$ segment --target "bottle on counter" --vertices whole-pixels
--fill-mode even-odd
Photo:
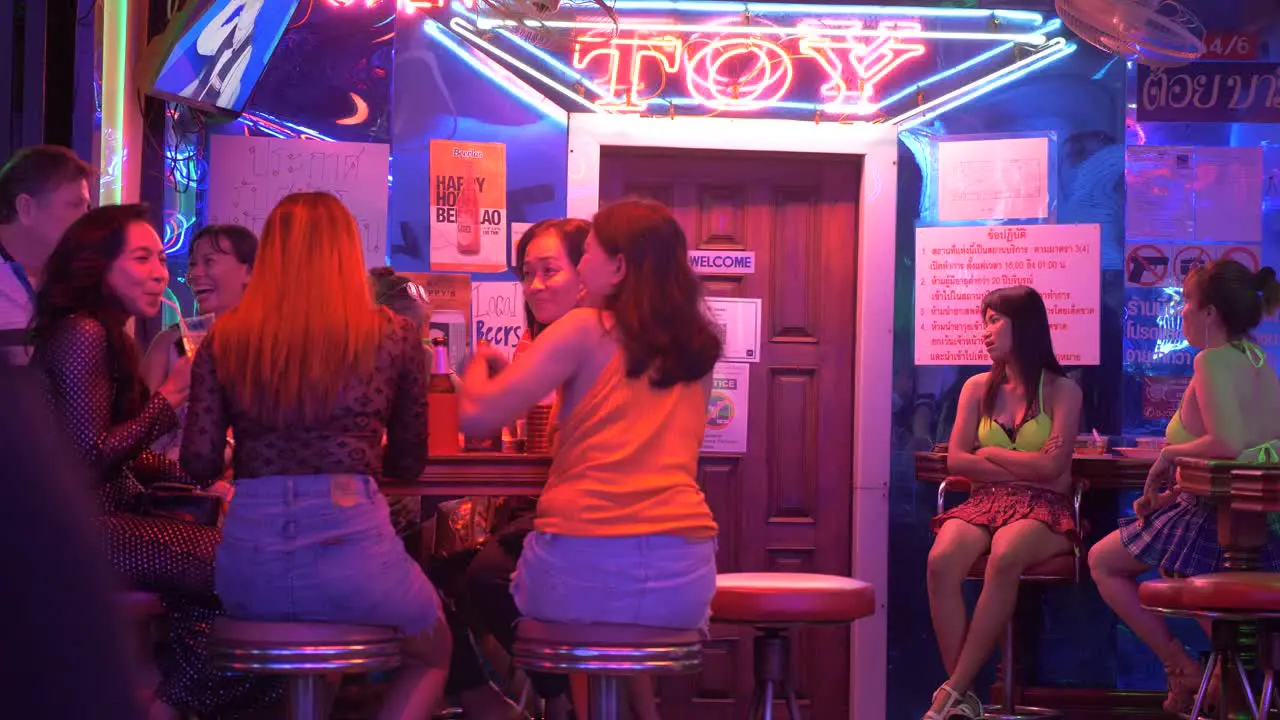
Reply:
[[[462,451],[459,441],[459,419],[458,396],[450,376],[448,345],[444,338],[436,337],[431,340],[432,358],[432,366],[427,388],[428,400],[428,455],[435,456],[457,454]]]

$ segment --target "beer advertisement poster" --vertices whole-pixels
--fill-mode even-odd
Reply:
[[[506,175],[505,144],[432,140],[430,148],[431,199],[430,264],[432,271],[497,273],[507,270]]]

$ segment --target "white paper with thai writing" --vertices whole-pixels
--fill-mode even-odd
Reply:
[[[1002,287],[1029,285],[1041,294],[1047,307],[1055,351],[1065,365],[1097,365],[1100,361],[1100,226],[1096,224],[1072,225],[983,226],[918,228],[916,232],[915,361],[917,365],[984,365],[990,362],[982,341],[981,301],[988,292]]]
[[[261,234],[266,217],[279,201],[291,192],[324,191],[336,195],[354,215],[361,237],[365,261],[368,268],[387,265],[387,214],[389,191],[389,144],[374,143],[332,142],[233,135],[211,135],[207,204],[208,224],[238,224]]]
[[[1049,214],[1049,139],[1044,137],[960,141],[937,142],[938,201],[938,220],[942,222],[1010,219],[1021,220],[1047,218]]]

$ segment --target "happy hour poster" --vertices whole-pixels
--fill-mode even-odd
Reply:
[[[504,272],[507,268],[506,182],[506,149],[504,144],[432,140],[430,146],[431,201],[430,264],[432,271],[475,272]]]

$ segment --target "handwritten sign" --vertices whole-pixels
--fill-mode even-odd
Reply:
[[[985,226],[917,228],[916,242],[916,306],[915,361],[917,365],[984,365],[990,362],[982,340],[981,301],[990,290],[1026,284],[1037,290],[1045,301],[1055,350],[1061,362],[1068,365],[1097,365],[1100,361],[1100,268],[1101,232],[1098,224],[1073,225]]]
[[[504,144],[432,140],[430,146],[431,201],[430,262],[432,271],[501,272],[507,269],[508,238],[506,212],[506,157]]]
[[[525,309],[522,285],[518,282],[474,282],[472,286],[472,314],[474,326],[474,338],[477,344],[484,342],[502,351],[510,359],[525,331]]]
[[[1045,137],[947,141],[937,143],[938,221],[943,222],[977,220],[1046,218],[1049,214],[1049,139]]]
[[[1238,123],[1278,123],[1280,117],[1280,62],[1197,62],[1175,68],[1154,68],[1144,65],[1138,65],[1138,92],[1136,113],[1138,121]]]
[[[267,216],[279,201],[292,192],[323,191],[336,195],[354,216],[361,235],[366,265],[371,267],[387,265],[387,240],[386,233],[388,198],[389,145],[383,144],[249,137],[241,135],[212,135],[211,140],[207,209],[208,224],[238,224],[261,234]]]
[[[755,274],[755,252],[746,251],[709,250],[698,250],[688,252],[689,264],[695,273],[703,275],[736,275]]]
[[[748,435],[750,380],[750,364],[721,362],[714,367],[712,390],[708,400],[706,427],[700,452],[739,454],[745,453],[748,448]]]

